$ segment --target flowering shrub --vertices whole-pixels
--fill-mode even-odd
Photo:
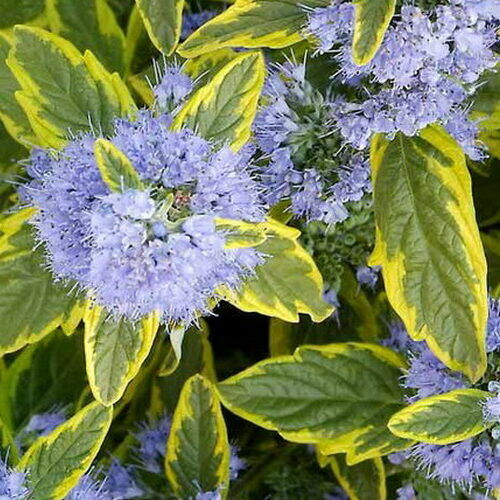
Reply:
[[[0,322],[0,500],[115,500],[138,499],[229,500],[337,500],[500,499],[500,204],[500,108],[498,67],[500,0],[237,0],[233,3],[183,0],[3,0],[0,4]]]

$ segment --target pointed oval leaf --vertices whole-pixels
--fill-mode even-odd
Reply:
[[[96,60],[85,59],[71,43],[42,29],[17,25],[14,31],[13,45],[6,62],[23,90],[16,92],[16,98],[26,114],[33,130],[43,145],[58,148],[64,145],[69,133],[87,132],[98,129],[105,134],[112,131],[115,117],[123,114],[118,97],[114,95],[116,90],[110,83],[112,77]],[[97,71],[104,72],[101,78],[97,77]]]
[[[350,500],[385,500],[387,496],[386,480],[384,464],[380,458],[373,459],[364,461],[354,466],[349,466],[341,455],[330,458],[330,465],[335,476],[344,490],[348,493]]]
[[[184,5],[184,0],[136,0],[136,4],[141,15],[146,29],[152,42],[158,50],[166,55],[170,55],[174,50],[179,40],[182,26],[182,13]]]
[[[354,441],[356,436],[372,428],[386,427],[389,417],[403,406],[403,394],[398,380],[401,374],[402,360],[391,350],[373,344],[346,343],[321,346],[303,346],[298,348],[293,356],[283,356],[265,360],[224,381],[217,386],[223,404],[234,413],[265,428],[278,431],[286,440],[304,443],[318,443],[324,440],[345,436]]]
[[[125,68],[125,36],[118,23],[114,13],[105,0],[47,0],[48,17],[51,31],[72,42],[80,51],[91,50],[110,71],[116,71],[123,75]]]
[[[3,219],[0,223],[0,230],[3,234],[0,238],[0,325],[0,355],[18,350],[28,344],[36,342],[54,330],[69,318],[76,302],[68,287],[55,283],[52,275],[46,268],[46,262],[43,248],[39,247],[34,252],[35,242],[32,236],[32,228],[25,222],[32,214],[32,210],[24,210]]]
[[[261,52],[248,52],[239,55],[223,66],[207,84],[199,89],[186,103],[176,117],[173,126],[175,130],[184,127],[191,128],[207,139],[223,142],[229,142],[234,149],[238,149],[246,143],[250,137],[252,123],[256,113],[257,107],[265,76],[265,63]]]
[[[381,264],[386,290],[391,304],[402,319],[411,337],[417,340],[426,340],[432,351],[451,369],[463,372],[476,381],[486,369],[485,336],[487,313],[486,262],[475,218],[470,179],[463,152],[453,139],[439,126],[429,126],[419,136],[409,137],[399,134],[391,142],[379,135],[373,141],[371,155],[374,183],[374,201],[377,232],[376,245],[370,264]]]
[[[359,65],[365,65],[372,59],[382,42],[385,33],[395,12],[396,0],[358,0],[354,2],[355,12],[354,31],[352,53],[354,62]]]
[[[128,158],[113,144],[107,140],[100,138],[95,141],[94,151],[96,162],[104,182],[112,192],[123,192],[127,190],[134,189],[140,190],[144,188],[143,184],[140,179],[139,175],[132,165]]]
[[[323,300],[323,280],[312,258],[297,242],[300,232],[275,221],[270,220],[262,225],[266,235],[266,241],[255,247],[266,256],[266,261],[255,269],[255,275],[246,280],[237,293],[228,292],[224,295],[226,299],[241,310],[249,312],[255,312],[282,319],[289,322],[299,322],[299,313],[308,314],[315,322],[321,322],[332,314],[333,308]]]
[[[193,58],[226,47],[235,47],[256,48],[260,47],[283,48],[294,44],[302,40],[300,32],[307,18],[307,8],[327,6],[330,2],[321,0],[238,0],[222,13],[206,23],[189,37],[178,49],[180,55],[187,58]]]
[[[10,41],[0,33],[0,117],[10,135],[19,142],[23,144],[36,144],[37,141],[34,135],[27,117],[15,97],[15,93],[20,90],[20,86],[11,71],[6,64],[6,60],[11,47]]]
[[[166,463],[165,461],[167,477],[174,491],[179,498],[193,498],[200,492],[219,491],[225,499],[229,479],[229,472],[230,450],[225,423],[222,414],[218,398],[210,382],[201,375],[195,375],[186,382],[181,393],[173,418],[167,446]]]
[[[443,445],[465,440],[482,432],[488,427],[483,418],[483,403],[491,394],[484,391],[473,389],[460,389],[446,393],[422,399],[401,410],[392,417],[389,422],[389,429],[398,436],[428,443]]]
[[[115,319],[107,316],[102,308],[90,305],[85,314],[85,349],[87,372],[90,386],[95,398],[105,406],[112,405],[121,398],[128,384],[137,374],[142,364],[150,352],[159,325],[158,318],[154,315],[149,316],[140,322],[133,323],[125,319]]]
[[[22,458],[18,466],[19,469],[29,470],[27,485],[30,491],[28,498],[34,500],[63,499],[70,490],[75,486],[82,475],[88,470],[97,454],[108,431],[112,418],[112,408],[106,408],[95,401],[82,409],[69,420],[55,429],[51,434],[40,438],[31,446]]]

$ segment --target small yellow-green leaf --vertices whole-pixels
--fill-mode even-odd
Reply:
[[[489,426],[484,421],[482,404],[491,394],[484,391],[473,389],[459,389],[443,394],[437,395],[422,399],[399,411],[389,421],[389,429],[398,436],[423,442],[442,445],[464,440],[479,434]]]
[[[95,70],[105,71],[95,60],[92,66],[94,73],[86,66],[88,62],[71,43],[58,36],[39,28],[17,26],[14,31],[13,45],[6,62],[23,90],[16,91],[16,98],[26,114],[33,129],[42,145],[58,148],[64,145],[69,134],[90,131],[97,129],[105,134],[112,131],[115,117],[123,114],[118,98],[109,100],[109,90],[103,87],[103,80],[109,81],[112,75],[106,74],[106,78],[96,79]]]
[[[281,48],[292,45],[302,40],[300,32],[307,18],[307,8],[321,7],[328,5],[328,1],[318,0],[238,0],[222,13],[206,23],[189,37],[178,49],[179,54],[187,58],[196,57],[226,47],[237,47],[256,48],[260,47]]]
[[[382,42],[384,35],[395,12],[396,0],[357,0],[354,2],[355,12],[353,43],[352,51],[354,62],[359,65],[365,65],[372,59]]]
[[[96,140],[94,151],[97,165],[101,174],[102,179],[111,191],[116,192],[121,192],[132,189],[143,190],[143,185],[138,174],[127,157],[115,146],[110,141],[100,138]]]
[[[217,387],[224,406],[239,416],[265,428],[278,431],[286,440],[302,443],[320,443],[325,440],[344,438],[345,443],[355,443],[356,437],[373,428],[385,428],[390,417],[404,405],[403,394],[399,381],[403,364],[401,358],[389,349],[373,344],[346,343],[321,346],[300,346],[292,356],[283,356],[267,359],[220,383]]]
[[[186,382],[180,396],[179,402],[173,416],[172,425],[168,439],[166,459],[165,464],[167,477],[174,491],[179,498],[193,498],[200,492],[218,491],[225,499],[229,480],[229,470],[230,450],[227,433],[218,398],[210,382],[200,375],[195,375]]]
[[[375,213],[377,233],[376,245],[370,264],[381,264],[388,300],[404,322],[410,336],[416,340],[425,340],[439,359],[452,369],[464,372],[475,381],[483,374],[486,367],[485,336],[487,313],[486,262],[475,217],[470,178],[461,148],[440,126],[432,125],[423,130],[419,136],[409,137],[399,134],[390,142],[379,134],[374,139],[371,152],[373,175]]]
[[[119,319],[108,317],[103,309],[97,306],[89,306],[85,314],[85,351],[87,372],[89,383],[95,398],[105,406],[112,405],[121,398],[128,384],[137,374],[142,364],[150,352],[159,325],[157,316],[153,314],[139,322],[133,323],[123,318]]]
[[[349,466],[341,455],[330,458],[330,465],[335,476],[344,490],[348,493],[350,500],[385,500],[387,496],[386,480],[384,464],[380,458],[367,460],[353,466]]]
[[[0,289],[0,355],[18,350],[26,345],[37,341],[54,330],[68,319],[76,301],[71,295],[68,287],[55,283],[51,272],[46,269],[46,261],[43,248],[36,249],[31,227],[26,221],[34,214],[30,208],[4,218],[0,224]]]
[[[332,314],[333,308],[323,300],[323,280],[312,258],[297,242],[300,232],[275,221],[270,220],[261,225],[266,234],[266,240],[255,248],[266,256],[265,262],[256,268],[255,275],[246,280],[238,292],[226,292],[226,299],[242,310],[250,312],[257,312],[273,317],[277,317],[289,322],[298,322],[300,313],[307,314],[316,322],[322,321]]]
[[[234,149],[238,149],[246,143],[250,137],[252,123],[255,116],[259,99],[265,76],[265,63],[261,52],[248,52],[239,55],[231,60],[218,71],[209,82],[198,90],[186,103],[176,117],[173,126],[175,130],[185,127],[195,130],[203,137],[221,142],[229,142]]]
[[[228,219],[217,218],[215,222],[218,230],[223,232],[225,236],[226,248],[245,248],[257,246],[266,240],[266,234],[261,225],[256,223],[250,223],[243,221]]]
[[[123,75],[125,68],[125,36],[118,23],[113,11],[108,5],[106,0],[47,0],[48,17],[51,31],[63,37],[73,43],[80,51],[91,50],[110,71],[116,71]]]
[[[89,468],[98,452],[111,424],[112,410],[94,402],[82,409],[69,420],[55,429],[51,434],[40,438],[29,448],[19,463],[18,468],[29,471],[27,485],[30,491],[28,498],[34,500],[61,500],[77,483],[80,478]]]
[[[19,142],[23,144],[36,144],[36,140],[27,117],[25,113],[15,98],[15,94],[20,88],[19,84],[6,63],[7,56],[11,47],[10,41],[0,33],[0,117],[10,135]]]
[[[184,0],[136,0],[136,4],[141,15],[146,29],[151,40],[158,50],[167,55],[171,54],[175,49],[180,37],[182,22],[182,13],[184,5]]]

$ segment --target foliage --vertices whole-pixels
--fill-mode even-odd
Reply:
[[[235,500],[387,500],[471,500],[500,498],[500,223],[498,42],[500,11],[499,0],[237,0],[227,3],[215,0],[0,0],[0,475],[0,498],[19,500],[124,500],[128,499]]]

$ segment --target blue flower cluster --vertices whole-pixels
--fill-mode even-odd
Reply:
[[[266,200],[271,205],[283,199],[290,199],[292,212],[297,216],[332,224],[345,220],[349,215],[348,204],[362,199],[371,189],[369,164],[365,155],[358,154],[350,149],[341,152],[342,143],[334,132],[330,116],[333,103],[310,85],[305,76],[305,65],[288,62],[273,67],[268,77],[263,92],[263,105],[254,121],[254,130],[257,143],[264,156],[261,177]]]
[[[450,445],[434,445],[422,443],[416,445],[407,451],[395,454],[390,457],[394,464],[408,458],[415,460],[419,469],[425,471],[429,477],[444,483],[452,483],[469,490],[478,484],[489,489],[500,487],[500,446],[498,442],[500,425],[474,438]],[[410,339],[401,323],[390,324],[390,337],[381,343],[409,356],[409,367],[402,380],[402,384],[409,393],[408,400],[412,402],[431,396],[448,392],[455,389],[471,387],[470,383],[460,374],[452,371],[439,361],[423,342],[416,342]],[[500,383],[491,379],[498,369],[500,310],[500,300],[490,299],[488,325],[486,335],[487,349],[493,370],[489,370],[481,382],[481,388],[485,383],[493,396],[485,400],[483,408],[484,420],[488,423],[500,424]],[[414,498],[408,495],[414,490],[411,485],[406,485],[399,498]]]
[[[498,39],[496,32],[500,18],[500,5],[498,0],[452,0],[445,5],[438,5],[427,12],[413,5],[403,5],[398,19],[389,28],[375,57],[366,66],[358,66],[352,61],[351,46],[354,6],[351,2],[333,0],[330,6],[311,10],[306,31],[316,39],[319,52],[331,52],[340,67],[334,78],[358,90],[358,99],[339,98],[333,110],[333,118],[344,139],[355,148],[362,149],[366,147],[372,134],[378,132],[393,135],[398,131],[410,136],[434,122],[442,123],[472,159],[481,159],[484,155],[481,145],[477,140],[478,126],[466,116],[471,97],[478,87],[481,75],[495,67],[498,61],[492,47]]]
[[[102,179],[94,157],[95,136],[89,135],[75,138],[61,151],[34,151],[26,169],[33,179],[23,190],[24,199],[38,210],[33,220],[39,239],[46,247],[53,272],[58,279],[74,281],[78,287],[91,292],[99,303],[114,313],[134,319],[158,310],[165,321],[181,321],[188,323],[209,310],[209,303],[222,285],[235,289],[263,258],[254,249],[226,249],[224,232],[217,230],[216,217],[260,222],[265,214],[259,186],[251,174],[251,150],[244,149],[238,153],[225,146],[217,147],[188,130],[176,132],[169,130],[171,118],[168,114],[155,115],[149,111],[140,111],[134,120],[118,120],[111,140],[130,160],[147,189],[112,193]]]

